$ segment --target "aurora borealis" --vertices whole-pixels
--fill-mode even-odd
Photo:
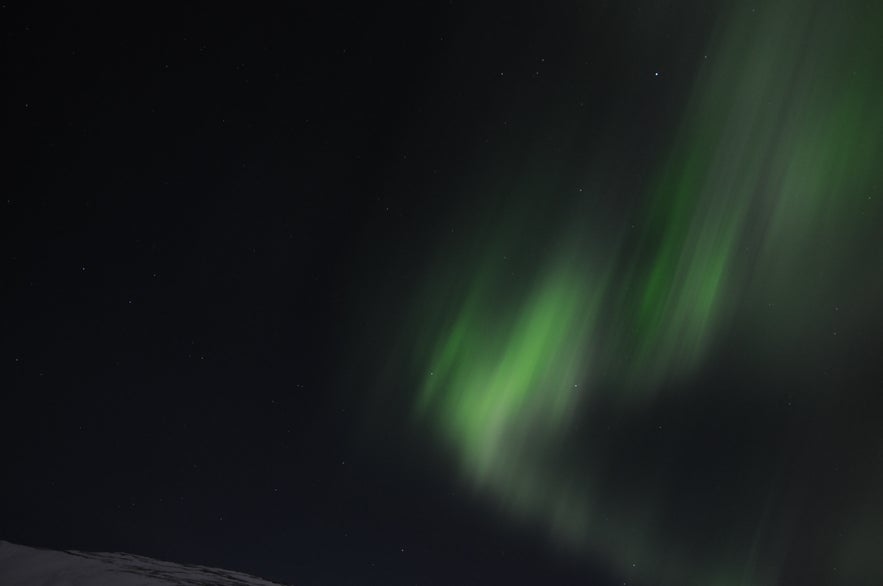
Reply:
[[[417,342],[408,354],[417,375],[413,421],[445,445],[462,482],[499,510],[543,530],[564,550],[607,560],[640,584],[768,585],[793,575],[787,555],[802,557],[818,583],[850,583],[879,571],[880,522],[881,461],[860,473],[863,496],[845,506],[836,536],[805,552],[788,551],[802,526],[789,507],[801,502],[794,485],[777,479],[790,468],[799,482],[812,482],[813,468],[796,465],[777,423],[731,425],[730,417],[783,410],[797,401],[816,416],[847,394],[862,396],[879,391],[879,380],[861,386],[805,380],[800,361],[823,361],[846,350],[832,345],[842,326],[826,325],[843,306],[879,325],[883,283],[881,160],[883,133],[883,5],[872,2],[836,3],[782,0],[754,6],[735,4],[721,8],[666,148],[656,155],[635,209],[599,220],[585,201],[611,181],[602,162],[586,161],[595,187],[560,196],[553,176],[546,186],[531,165],[505,170],[509,187],[487,198],[499,203],[474,233],[450,235],[440,249],[461,251],[453,260],[440,261],[416,302],[418,317],[403,335]],[[691,414],[709,419],[734,445],[726,474],[698,458],[689,420],[682,412],[691,404],[704,406]],[[688,504],[676,493],[685,487],[674,471],[695,468],[696,474],[718,478],[703,487],[714,495],[728,481],[727,496],[699,494]],[[611,421],[651,438],[649,447],[624,449],[621,444],[637,440],[586,428]],[[605,461],[614,452],[644,461],[631,476]],[[749,382],[771,367],[779,381],[760,388]],[[703,521],[677,521],[687,507]],[[806,350],[796,362],[791,357],[797,345]],[[538,150],[526,159],[549,159]]]
[[[182,3],[170,12],[158,6],[7,3],[0,6],[4,26],[6,178],[0,218],[3,260],[0,348],[1,541],[37,549],[111,552],[242,572],[284,584],[312,586],[880,586],[883,582],[883,53],[882,0],[569,0],[548,2],[427,0],[419,2]]]

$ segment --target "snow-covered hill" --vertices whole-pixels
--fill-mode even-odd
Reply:
[[[33,548],[0,541],[0,585],[5,586],[280,586],[275,583],[241,573],[207,567],[176,564],[123,553],[88,553],[76,551],[58,551]]]

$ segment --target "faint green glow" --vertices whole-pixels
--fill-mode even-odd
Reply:
[[[698,557],[659,530],[659,518],[665,514],[664,486],[636,487],[641,498],[607,494],[593,462],[562,457],[582,449],[567,443],[573,418],[600,401],[614,404],[622,417],[632,417],[664,391],[680,390],[730,330],[751,331],[760,352],[775,353],[775,346],[802,335],[823,290],[838,286],[833,274],[883,227],[880,163],[883,146],[883,41],[883,3],[780,0],[755,10],[739,5],[723,14],[708,47],[709,62],[699,70],[680,125],[643,201],[637,236],[623,236],[619,253],[583,234],[579,225],[551,242],[542,255],[518,267],[523,278],[515,282],[500,250],[517,249],[520,236],[533,230],[530,202],[543,193],[513,193],[523,203],[474,241],[474,270],[437,276],[438,284],[418,300],[423,321],[409,332],[422,382],[415,401],[415,421],[426,422],[457,458],[464,479],[515,517],[544,524],[559,543],[606,557],[624,573],[661,584],[774,584],[776,564],[789,530],[787,520],[759,504],[753,531],[734,526],[732,543]],[[784,328],[766,326],[762,311],[770,299],[788,301]],[[880,293],[879,267],[863,266],[851,276]],[[851,576],[863,575],[874,556],[847,549],[836,556],[856,560]]]
[[[602,280],[595,281],[572,269],[557,268],[539,279],[537,287],[522,300],[514,316],[504,314],[496,321],[482,317],[495,314],[493,297],[474,302],[456,317],[448,335],[442,338],[418,402],[420,412],[436,408],[447,423],[443,431],[454,446],[463,447],[463,464],[480,484],[493,483],[497,472],[521,465],[507,460],[508,454],[521,456],[530,451],[540,458],[544,450],[535,442],[560,430],[575,407],[580,388],[590,374],[590,335],[596,319],[595,313],[604,285]],[[532,498],[524,493],[519,498]]]

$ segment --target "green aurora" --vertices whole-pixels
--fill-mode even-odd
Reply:
[[[772,363],[783,380],[800,379],[800,362],[835,352],[832,327],[818,325],[837,307],[871,307],[861,319],[880,322],[883,208],[880,156],[883,137],[883,3],[782,0],[753,7],[740,4],[721,11],[666,153],[659,155],[638,207],[622,226],[610,227],[609,217],[593,217],[590,206],[561,209],[547,203],[545,171],[527,164],[493,201],[504,201],[491,224],[453,235],[440,248],[461,253],[436,264],[422,294],[416,295],[414,323],[403,332],[419,382],[414,398],[413,423],[436,437],[451,455],[465,484],[511,519],[548,530],[550,540],[564,550],[605,560],[631,579],[657,584],[762,585],[778,583],[790,537],[801,527],[788,507],[791,487],[776,481],[775,471],[786,465],[781,436],[770,430],[761,451],[762,472],[745,475],[745,495],[731,511],[710,496],[700,499],[700,519],[670,519],[683,506],[671,468],[681,471],[682,444],[660,441],[654,471],[634,471],[626,491],[611,489],[609,451],[628,442],[590,428],[607,420],[642,421],[667,433],[652,417],[687,404],[718,405],[724,395],[741,392],[746,412],[784,403],[784,395],[801,384],[742,388],[750,376],[735,372],[733,387],[709,387],[708,368],[760,370]],[[880,542],[883,519],[874,489],[883,487],[878,474],[865,477],[836,538],[816,547],[822,583],[858,583],[880,566],[869,543]],[[821,411],[843,391],[837,385],[805,384],[805,403]],[[534,225],[540,215],[555,226],[551,231]],[[795,344],[811,349],[793,358]]]

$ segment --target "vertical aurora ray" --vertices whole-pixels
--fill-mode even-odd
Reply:
[[[877,3],[780,0],[754,10],[739,5],[724,13],[708,47],[709,62],[701,67],[667,155],[660,158],[638,214],[639,231],[610,243],[593,239],[590,220],[558,219],[567,228],[519,269],[524,278],[517,287],[509,277],[512,268],[500,261],[502,250],[518,249],[520,234],[534,231],[531,201],[545,194],[512,194],[522,212],[505,216],[465,247],[476,252],[464,279],[462,267],[434,276],[431,292],[418,297],[420,324],[406,331],[420,383],[414,399],[414,421],[426,422],[459,463],[463,479],[510,514],[545,527],[560,544],[604,558],[627,575],[661,584],[773,584],[780,572],[777,563],[791,530],[787,516],[761,503],[747,510],[740,525],[727,526],[724,512],[708,510],[728,547],[700,549],[668,533],[667,515],[678,483],[663,477],[622,497],[605,491],[602,467],[573,444],[574,430],[585,413],[602,407],[622,418],[634,418],[675,394],[699,392],[690,382],[733,331],[747,332],[759,354],[775,354],[786,341],[813,331],[807,324],[822,299],[837,287],[846,260],[858,254],[862,260],[848,276],[860,285],[840,296],[860,303],[883,293],[879,231],[883,225],[880,161],[883,150],[883,41],[883,5]],[[772,299],[789,301],[782,327],[765,326],[761,310]],[[850,560],[854,577],[872,569],[872,558],[848,548],[833,556]],[[770,488],[769,503],[783,497]],[[856,521],[867,534],[867,521]]]

